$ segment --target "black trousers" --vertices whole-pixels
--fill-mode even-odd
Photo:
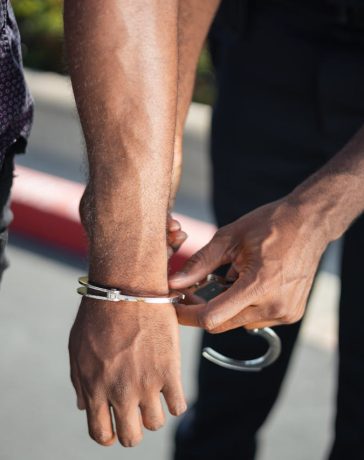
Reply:
[[[218,81],[218,96],[213,113],[211,143],[213,170],[213,202],[218,226],[225,225],[251,210],[285,195],[334,155],[364,123],[364,28],[353,29],[322,13],[287,2],[260,0],[250,3],[238,25],[234,15],[226,15],[227,0],[222,5],[211,31],[210,44]],[[255,455],[257,434],[275,402],[285,375],[301,324],[276,328],[282,340],[283,352],[277,363],[259,373],[242,373],[225,370],[202,359],[199,367],[197,400],[177,428],[175,460],[251,460]],[[342,263],[342,284],[340,306],[339,366],[336,434],[330,460],[349,458],[364,459],[364,346],[362,328],[364,321],[364,302],[361,290],[364,279],[364,218],[360,217],[345,235]],[[262,351],[262,343],[238,330],[219,335],[203,334],[202,347],[210,346],[229,355],[255,356]]]

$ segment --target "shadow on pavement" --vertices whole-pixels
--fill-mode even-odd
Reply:
[[[70,267],[82,270],[86,272],[87,268],[87,259],[81,256],[53,246],[44,242],[40,242],[34,239],[13,233],[11,233],[9,237],[9,245],[10,245],[23,250],[34,253],[43,257],[53,260]]]

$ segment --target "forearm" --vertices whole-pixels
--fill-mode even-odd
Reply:
[[[221,0],[201,0],[196,2],[195,0],[184,0],[179,2],[178,23],[178,92],[177,113],[174,156],[172,189],[171,192],[171,208],[179,185],[182,169],[183,145],[183,133],[187,115],[193,93],[197,65],[200,54],[210,26]]]
[[[89,181],[82,205],[82,217],[90,241],[90,278],[101,283],[123,287],[132,292],[164,293],[168,290],[167,279],[166,219],[171,183],[177,100],[177,0],[111,0],[106,4],[97,0],[65,0],[65,36],[69,67],[77,105],[86,143],[89,165]]]
[[[364,126],[338,154],[333,157],[328,163],[294,190],[290,196],[295,205],[303,211],[303,215],[314,222],[318,232],[322,233],[324,239],[328,242],[339,238],[356,218],[364,211]]]

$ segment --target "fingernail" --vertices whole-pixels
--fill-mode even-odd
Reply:
[[[174,281],[185,278],[187,274],[186,273],[181,271],[178,271],[176,272],[169,277],[169,279]]]
[[[236,281],[237,277],[229,276],[227,276],[226,279],[226,281],[230,283],[234,283]]]
[[[172,221],[169,226],[169,230],[171,231],[175,231],[180,230],[181,226],[180,225],[177,221]]]
[[[179,241],[184,240],[188,238],[188,236],[185,232],[182,232],[178,235],[176,235],[175,239]]]

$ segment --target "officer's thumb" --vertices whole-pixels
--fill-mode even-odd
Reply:
[[[185,289],[204,279],[209,274],[215,271],[217,268],[225,263],[224,258],[224,248],[222,248],[217,239],[213,238],[209,243],[191,257],[184,265],[182,269],[169,277],[169,284],[172,289]]]

